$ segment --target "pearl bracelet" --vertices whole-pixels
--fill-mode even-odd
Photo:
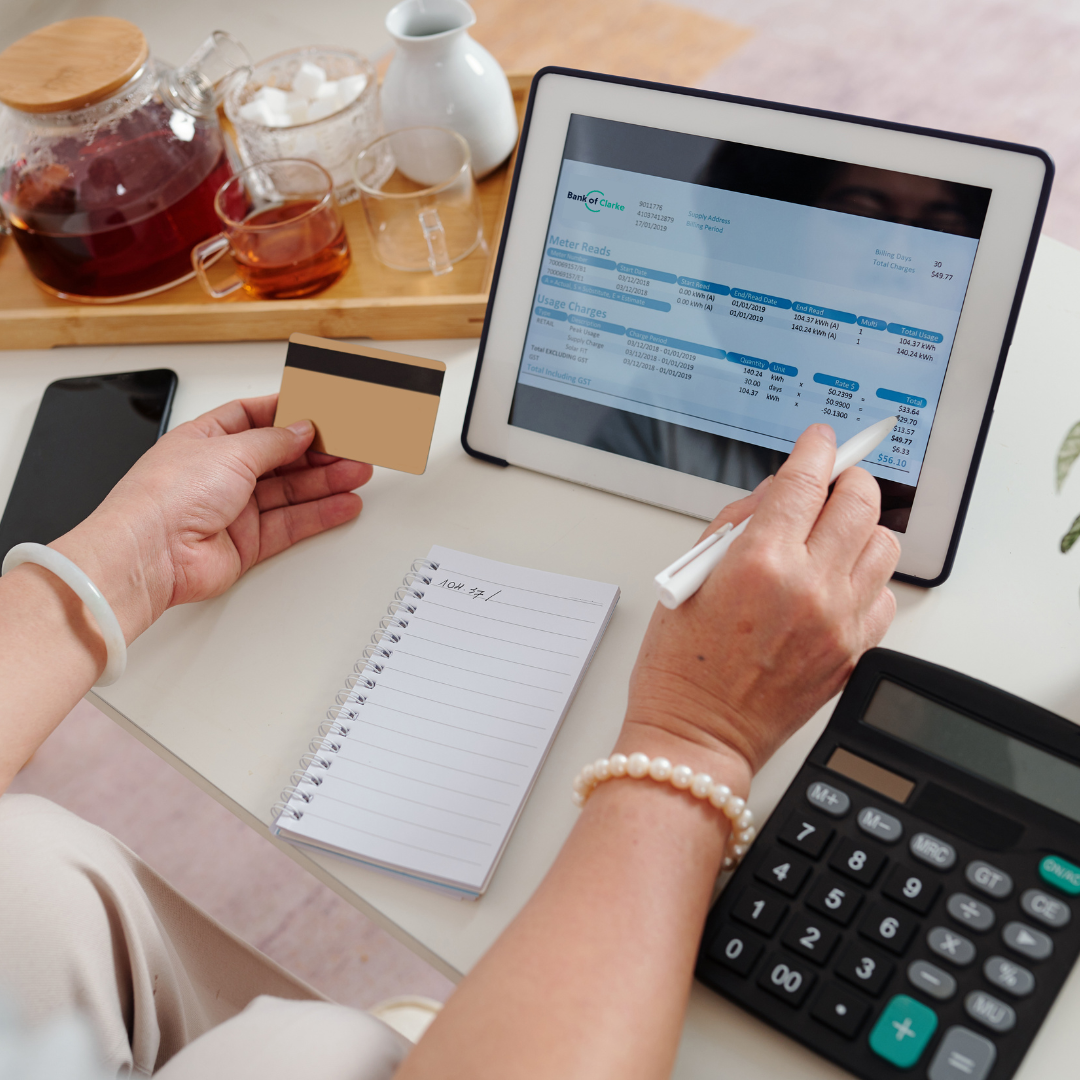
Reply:
[[[585,766],[575,779],[573,801],[579,808],[583,807],[596,786],[609,779],[618,778],[642,779],[647,777],[659,782],[670,782],[675,789],[685,791],[723,811],[732,823],[732,835],[735,842],[725,854],[723,870],[731,870],[737,866],[756,834],[753,812],[746,806],[746,800],[734,794],[726,784],[716,782],[706,773],[696,773],[687,765],[674,766],[664,757],[649,758],[646,754],[638,752],[628,755],[617,753]]]

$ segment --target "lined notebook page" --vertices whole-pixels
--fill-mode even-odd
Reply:
[[[373,658],[382,669],[366,673],[373,686],[357,683],[346,706],[356,719],[342,719],[348,735],[333,739],[338,751],[323,755],[330,768],[311,767],[278,822],[279,833],[473,895],[483,892],[619,598],[616,586],[514,566],[435,546],[426,557],[437,565],[430,585],[415,584],[423,594],[412,614],[400,612],[406,627],[388,629],[381,643],[391,656]]]

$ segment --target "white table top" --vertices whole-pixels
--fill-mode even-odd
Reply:
[[[269,835],[270,809],[412,560],[436,542],[501,560],[621,584],[622,599],[486,896],[476,903],[456,901],[329,855],[305,852],[272,839],[302,865],[451,977],[467,972],[535,889],[575,819],[569,784],[579,766],[611,748],[624,708],[627,679],[653,603],[652,574],[686,548],[702,527],[697,520],[516,468],[503,469],[467,458],[458,440],[475,357],[475,341],[391,342],[386,346],[446,360],[448,372],[428,470],[421,478],[377,469],[359,521],[309,541],[255,569],[223,598],[170,612],[132,647],[127,675],[117,684],[91,694],[95,703],[263,835]],[[1080,326],[1080,253],[1046,239],[1040,246],[952,578],[936,591],[896,586],[900,613],[883,644],[978,676],[1080,723],[1080,552],[1061,556],[1057,541],[1080,510],[1080,478],[1072,477],[1059,497],[1054,490],[1054,464],[1060,439],[1080,415],[1080,369],[1073,344]],[[173,425],[233,397],[275,391],[284,359],[284,343],[62,349],[0,354],[0,495],[7,495],[44,386],[55,378],[163,366],[177,370],[180,380]],[[694,989],[676,1076],[739,1075],[746,1080],[847,1075],[699,986]],[[1067,1075],[1080,1042],[1067,1026],[1080,1011],[1080,975],[1075,970],[1017,1076]],[[774,806],[829,716],[830,705],[782,749],[755,781],[751,801],[760,814]]]

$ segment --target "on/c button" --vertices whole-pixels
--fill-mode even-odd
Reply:
[[[1049,884],[1059,889],[1069,895],[1080,895],[1080,868],[1058,856],[1052,855],[1043,858],[1039,865],[1039,871],[1042,878]]]

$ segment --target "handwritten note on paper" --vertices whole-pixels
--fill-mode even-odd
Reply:
[[[615,586],[500,563],[436,546],[427,557],[438,569],[428,572],[430,584],[416,583],[415,611],[399,613],[402,626],[389,628],[382,640],[387,657],[378,657],[350,699],[349,731],[302,816],[288,830],[376,863],[480,893],[485,887],[619,598]]]

